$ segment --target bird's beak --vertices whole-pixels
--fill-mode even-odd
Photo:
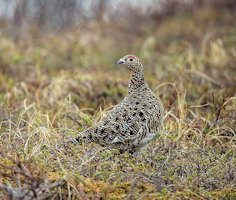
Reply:
[[[122,58],[118,60],[117,63],[118,64],[124,64],[125,62],[126,61]]]

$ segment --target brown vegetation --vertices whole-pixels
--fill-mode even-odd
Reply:
[[[1,149],[0,162],[0,198],[15,197],[24,194],[24,198],[53,199],[209,199],[236,199],[236,159],[235,155],[236,139],[236,26],[234,18],[236,13],[226,7],[222,8],[201,7],[191,13],[187,12],[166,16],[161,19],[144,20],[134,27],[129,21],[119,23],[90,21],[81,27],[61,32],[43,34],[32,25],[30,31],[16,38],[5,34],[0,35],[0,145]],[[128,154],[120,154],[114,150],[103,148],[95,144],[82,145],[66,144],[66,139],[75,135],[81,130],[92,124],[105,110],[119,102],[125,94],[129,76],[125,70],[118,68],[115,64],[116,59],[128,53],[134,53],[142,58],[145,68],[146,78],[152,89],[159,94],[165,105],[166,113],[164,129],[141,153],[140,157],[134,159]]]

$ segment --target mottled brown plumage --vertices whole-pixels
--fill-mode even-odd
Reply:
[[[120,59],[117,63],[125,66],[132,74],[132,76],[128,88],[128,93],[122,101],[111,110],[106,113],[105,117],[101,119],[98,123],[86,130],[78,134],[76,140],[80,142],[94,142],[104,146],[109,146],[117,148],[122,152],[126,151],[133,152],[137,152],[140,148],[146,144],[159,132],[162,125],[163,117],[163,106],[158,96],[153,93],[145,82],[144,77],[143,67],[139,59],[135,56],[131,55],[127,55]]]

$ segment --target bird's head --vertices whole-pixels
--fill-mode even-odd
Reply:
[[[123,57],[118,60],[117,63],[118,64],[124,65],[126,68],[133,72],[138,72],[143,70],[142,64],[141,63],[138,57],[133,55],[127,55]]]

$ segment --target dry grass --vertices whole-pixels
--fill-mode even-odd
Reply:
[[[0,161],[0,187],[3,191],[0,198],[14,197],[18,198],[21,193],[29,198],[50,199],[214,199],[236,199],[236,193],[236,148],[236,67],[236,51],[235,26],[231,26],[234,14],[227,11],[202,10],[196,14],[166,19],[156,28],[152,26],[152,33],[145,30],[139,35],[127,38],[121,33],[111,34],[112,30],[108,26],[102,34],[99,27],[78,32],[68,32],[57,35],[34,38],[29,37],[14,41],[4,36],[0,36],[0,120],[0,144],[1,150]],[[75,135],[81,130],[89,126],[107,109],[121,100],[125,94],[128,77],[125,70],[115,69],[114,61],[131,49],[139,54],[145,64],[146,77],[152,89],[159,94],[165,104],[166,112],[164,129],[141,153],[140,157],[134,159],[128,154],[120,154],[116,151],[93,144],[83,145],[65,144],[66,139]],[[129,46],[120,43],[129,40]]]

